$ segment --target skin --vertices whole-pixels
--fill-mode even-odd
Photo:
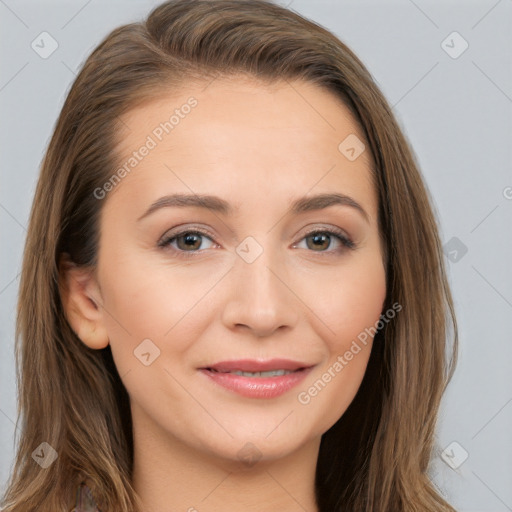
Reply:
[[[360,386],[371,350],[372,338],[334,378],[307,404],[299,403],[298,394],[308,390],[348,349],[360,333],[380,320],[386,293],[384,263],[377,222],[377,196],[370,178],[371,160],[368,150],[351,162],[337,148],[350,133],[364,138],[345,105],[328,91],[302,81],[265,84],[242,78],[219,78],[209,85],[193,83],[129,112],[122,117],[127,126],[118,149],[121,163],[143,144],[149,134],[192,95],[199,103],[103,200],[98,266],[93,272],[77,268],[67,270],[66,310],[71,326],[86,345],[97,350],[110,344],[116,366],[130,397],[134,437],[134,484],[146,511],[179,510],[214,512],[229,510],[297,512],[318,510],[314,498],[314,477],[321,436],[343,415]],[[206,364],[231,359],[269,359],[279,357],[307,362],[316,366],[303,382],[281,396],[269,399],[243,397],[216,385],[197,370]],[[195,207],[164,207],[137,222],[155,199],[176,192],[216,195],[240,208],[233,216]],[[343,204],[297,214],[286,212],[292,200],[325,192],[349,195],[365,209],[368,220],[355,208]],[[176,234],[199,227],[212,234],[201,237],[188,250],[183,238],[158,248],[159,240],[177,226]],[[311,229],[338,227],[356,244],[356,249],[347,249],[334,235],[315,246]],[[254,262],[248,264],[235,250],[247,236],[253,237],[264,251]],[[159,348],[161,354],[147,367],[133,353],[145,338]],[[243,462],[238,452],[245,447],[257,462]]]

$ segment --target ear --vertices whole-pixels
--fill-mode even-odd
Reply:
[[[94,269],[90,267],[81,267],[72,262],[66,252],[60,255],[59,266],[59,288],[62,302],[66,317],[71,327],[84,344],[93,349],[102,349],[109,345],[109,339],[104,323],[104,315],[103,302]]]

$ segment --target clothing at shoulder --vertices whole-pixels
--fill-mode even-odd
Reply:
[[[101,512],[96,503],[93,497],[91,489],[83,482],[79,486],[77,490],[76,506],[70,512]]]

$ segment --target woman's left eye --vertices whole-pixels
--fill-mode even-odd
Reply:
[[[317,229],[307,234],[301,241],[306,241],[306,248],[312,249],[315,252],[340,252],[346,249],[351,249],[355,248],[355,244],[341,230],[327,229]],[[202,239],[205,238],[214,243],[211,237],[201,231],[190,230],[164,237],[157,245],[164,248],[171,246],[180,256],[190,256],[185,253],[197,253],[202,245]],[[338,240],[338,243],[342,246],[330,251],[320,250],[326,246],[330,246],[333,238]],[[201,247],[204,249],[211,248],[211,247]],[[307,242],[311,239],[311,243]],[[294,247],[298,247],[297,243]]]
[[[325,244],[330,245],[333,238],[338,240],[338,243],[341,244],[341,248],[333,250],[333,252],[339,252],[345,249],[351,249],[355,248],[354,242],[347,237],[341,230],[327,229],[317,229],[307,234],[301,241],[305,239],[307,248],[313,248],[313,252],[329,252],[331,251],[315,250],[324,248]],[[308,239],[310,239],[312,243],[308,244]]]

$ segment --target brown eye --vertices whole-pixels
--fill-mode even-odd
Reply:
[[[169,235],[163,238],[158,244],[160,247],[173,249],[179,253],[191,253],[200,252],[200,250],[208,248],[202,247],[204,244],[204,239],[208,240],[212,242],[211,238],[205,234],[199,231],[192,231],[183,231],[179,233]]]
[[[201,245],[202,241],[202,235],[195,233],[186,233],[186,234],[175,237],[179,249],[184,250],[195,249],[199,249]],[[181,240],[184,243],[180,243]]]
[[[331,239],[329,235],[321,233],[316,233],[307,237],[306,236],[306,240],[311,240],[311,243],[307,244],[309,248],[316,251],[318,249],[328,249],[329,245],[330,245]]]
[[[335,229],[329,230],[324,229],[322,230],[316,230],[306,235],[302,240],[306,240],[306,248],[312,251],[321,253],[342,252],[346,249],[351,249],[355,248],[355,243],[348,238],[343,231],[333,230]],[[332,244],[334,238],[339,244],[337,249],[328,250]]]

